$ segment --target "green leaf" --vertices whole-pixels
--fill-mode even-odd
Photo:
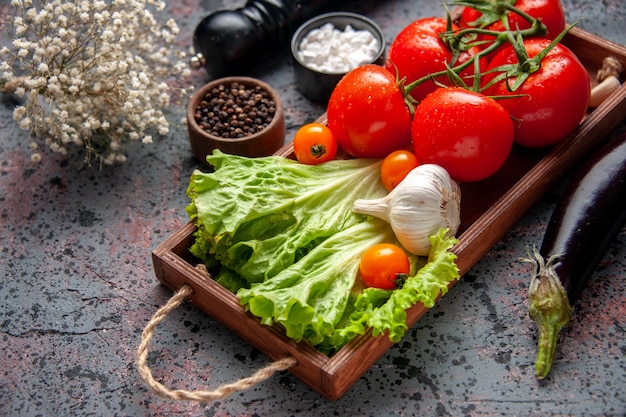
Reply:
[[[458,277],[453,255],[446,250],[456,242],[454,238],[443,239],[443,232],[434,237],[430,258],[432,263],[424,265],[427,259],[410,256],[412,277],[408,278],[402,289],[387,291],[365,289],[357,274],[362,253],[376,243],[387,242],[400,245],[389,224],[381,220],[352,212],[353,202],[359,198],[374,199],[388,194],[380,179],[381,160],[356,159],[331,161],[318,165],[305,165],[282,157],[244,158],[215,151],[207,160],[216,168],[211,173],[193,172],[187,192],[191,201],[186,210],[197,226],[190,252],[211,268],[216,280],[238,296],[242,305],[264,324],[282,326],[289,337],[297,341],[305,340],[326,354],[334,353],[357,335],[364,334],[371,325],[377,335],[390,328],[392,340],[398,340],[406,329],[404,309],[419,301],[431,306],[447,284]]]

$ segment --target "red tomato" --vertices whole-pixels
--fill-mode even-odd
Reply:
[[[411,114],[405,102],[403,93],[398,86],[394,75],[381,66],[371,64],[358,67],[346,74],[339,82],[333,91],[329,100],[327,111],[328,125],[335,137],[340,147],[346,152],[354,157],[383,158],[394,150],[403,149],[410,145]]]
[[[389,192],[398,185],[406,176],[410,171],[419,165],[419,163],[414,153],[407,150],[400,150],[390,153],[383,161],[381,167],[381,179],[384,186]]]
[[[318,123],[310,123],[302,126],[296,133],[293,140],[294,152],[298,161],[305,164],[314,165],[331,160],[335,157],[337,150],[337,143],[331,130],[325,125]]]
[[[518,9],[537,19],[540,19],[547,29],[547,34],[542,37],[553,39],[565,29],[566,21],[562,4],[560,0],[517,0],[514,5]],[[499,15],[483,16],[481,12],[469,7],[465,7],[459,20],[459,26],[464,27],[472,27],[476,25],[486,24],[486,29],[500,31],[505,30]],[[508,12],[508,22],[511,30],[530,28],[530,23],[518,14],[512,12]],[[494,40],[494,36],[481,35],[478,40]],[[485,44],[483,48],[490,44]]]
[[[489,95],[523,95],[520,97],[498,100],[514,119],[515,135],[515,142],[525,147],[538,148],[552,145],[562,140],[574,130],[585,116],[590,99],[590,81],[588,73],[575,54],[563,45],[557,44],[542,60],[539,70],[531,74],[515,92],[510,92],[504,80],[484,92]],[[517,63],[517,57],[511,46],[496,55],[490,64],[490,69],[505,64]],[[523,42],[530,58],[534,57],[549,45],[549,40],[535,38]],[[512,84],[514,80],[510,78],[508,83]]]
[[[361,277],[366,286],[384,289],[395,289],[398,281],[401,282],[407,277],[410,272],[410,265],[408,257],[404,251],[399,247],[395,245],[387,243],[382,243],[373,246],[367,249],[362,256],[359,269]]]
[[[451,50],[440,38],[440,34],[447,31],[447,20],[443,18],[431,17],[417,20],[408,25],[396,36],[389,49],[386,67],[392,73],[398,73],[400,79],[406,78],[406,85],[431,74],[447,70],[445,65],[454,66],[466,62],[475,54],[479,52],[480,48],[471,48],[469,52],[461,52],[456,62],[452,62],[453,58]],[[429,93],[437,89],[437,84],[432,79],[422,83],[411,90],[411,96],[419,102]],[[462,71],[460,75],[468,85],[472,84],[475,66],[471,65]],[[446,75],[435,77],[436,82],[446,85],[451,85]],[[487,62],[481,59],[481,64],[484,68]],[[453,25],[452,30],[459,30],[458,26]]]
[[[498,102],[484,95],[456,87],[439,89],[427,96],[416,108],[412,128],[412,137],[416,156],[422,164],[431,163],[439,165],[446,169],[452,178],[461,182],[469,182],[482,180],[495,173],[505,162],[511,150],[513,142],[513,123],[508,113]]]

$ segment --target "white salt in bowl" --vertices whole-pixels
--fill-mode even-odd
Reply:
[[[294,62],[294,69],[297,86],[305,97],[318,104],[327,104],[331,94],[336,85],[345,74],[357,66],[372,63],[380,65],[384,64],[385,48],[385,39],[380,27],[372,20],[362,15],[348,12],[332,12],[317,16],[302,24],[294,34],[291,41],[291,50]]]

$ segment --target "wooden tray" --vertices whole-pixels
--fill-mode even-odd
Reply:
[[[579,162],[599,146],[626,117],[626,84],[595,110],[591,111],[573,134],[560,144],[548,151],[532,151],[516,147],[506,164],[496,175],[478,183],[462,184],[462,223],[458,234],[459,242],[452,250],[458,255],[457,263],[462,276],[496,243],[500,240],[543,195],[554,186]],[[306,343],[297,343],[286,337],[282,329],[276,326],[269,327],[260,324],[258,319],[244,311],[237,297],[194,268],[197,261],[187,252],[193,241],[194,224],[188,223],[155,249],[152,255],[156,277],[168,288],[175,291],[186,283],[194,289],[191,298],[193,304],[226,326],[272,359],[278,360],[288,356],[296,357],[297,363],[288,370],[329,400],[338,399],[393,345],[386,336],[374,337],[369,333],[354,339],[332,357],[328,357]],[[563,42],[578,55],[594,79],[604,57],[614,55],[626,65],[626,48],[598,37],[574,27]],[[417,304],[408,310],[407,326],[412,327],[428,310],[422,305]],[[289,144],[278,150],[277,155],[293,157],[293,146]],[[325,115],[318,120],[324,123]]]

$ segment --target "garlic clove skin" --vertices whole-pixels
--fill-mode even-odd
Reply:
[[[354,201],[353,212],[373,216],[383,220],[390,224],[399,242],[404,246],[406,250],[416,255],[423,256],[428,255],[430,248],[430,236],[437,233],[441,228],[448,229],[447,236],[455,236],[460,225],[460,203],[461,193],[459,185],[451,178],[446,170],[438,165],[432,164],[424,164],[413,169],[389,194],[382,198],[369,200],[361,199]]]

